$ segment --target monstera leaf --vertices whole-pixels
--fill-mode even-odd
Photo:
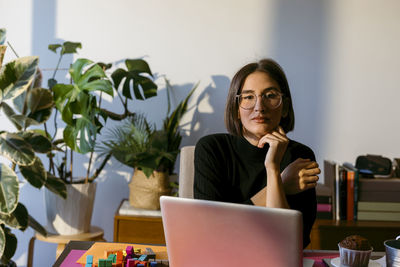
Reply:
[[[67,124],[63,134],[66,144],[75,151],[82,153],[86,153],[93,150],[94,142],[97,132],[101,125],[96,119],[96,115],[100,112],[97,104],[95,92],[101,91],[113,96],[113,90],[111,82],[107,78],[104,72],[100,66],[87,59],[78,59],[71,67],[69,72],[74,83],[73,85],[59,84],[55,85],[52,89],[54,93],[54,97],[56,108],[61,112],[63,121]]]
[[[67,54],[71,54],[76,53],[78,48],[82,48],[82,47],[81,43],[77,42],[73,42],[67,41],[62,44],[52,44],[48,45],[48,49],[54,52],[55,53],[57,53],[57,49],[61,47],[61,55]]]
[[[18,203],[19,191],[18,179],[15,173],[5,164],[1,163],[0,166],[0,214],[7,215],[13,212],[17,206]]]
[[[36,72],[39,60],[39,58],[37,57],[32,56],[28,57],[19,58],[6,64],[0,71],[0,102],[1,102],[7,99],[11,99],[16,97],[27,90],[27,89],[31,84],[35,77]]]
[[[113,80],[115,88],[118,89],[124,78],[125,80],[122,87],[122,93],[126,98],[132,99],[131,91],[133,90],[134,95],[136,99],[142,100],[147,98],[152,97],[157,95],[157,86],[148,76],[152,76],[150,68],[146,61],[139,59],[134,59],[132,60],[126,60],[125,63],[128,70],[125,70],[120,68],[113,72],[111,76]],[[147,74],[147,76],[143,76],[143,74]]]

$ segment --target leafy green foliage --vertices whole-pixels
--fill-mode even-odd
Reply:
[[[78,48],[82,48],[82,47],[81,43],[77,42],[71,42],[67,41],[62,44],[52,44],[48,45],[48,49],[54,52],[55,53],[57,53],[57,49],[60,48],[61,48],[61,50],[60,54],[62,55],[67,54],[71,54],[76,53]]]
[[[6,165],[2,163],[0,165],[0,178],[1,176],[0,183],[0,214],[8,215],[12,213],[16,208],[18,203],[19,191],[18,179],[16,175],[13,170]]]
[[[18,229],[25,230],[28,226],[28,212],[26,208],[23,204],[19,203],[18,204],[15,210],[9,215],[1,215],[0,213],[0,222],[7,224],[10,227]]]
[[[30,57],[25,57],[17,59],[6,64],[0,71],[0,102],[5,100],[14,98],[26,91],[31,84],[35,76],[39,58],[32,56]]]
[[[151,127],[143,115],[136,115],[125,121],[122,125],[111,130],[109,135],[100,150],[105,154],[110,153],[119,161],[125,165],[135,168],[141,169],[148,178],[154,171],[157,171],[172,173],[176,158],[179,152],[179,147],[182,138],[179,129],[180,120],[187,110],[188,101],[197,87],[197,84],[190,92],[185,99],[181,101],[178,105],[165,119],[161,130],[156,130],[155,127]],[[171,87],[167,80],[167,90],[171,90]],[[168,95],[168,107],[170,107],[170,100]]]
[[[111,76],[114,82],[114,86],[118,89],[123,80],[122,93],[126,98],[132,99],[131,91],[133,90],[134,95],[136,99],[144,100],[145,99],[157,95],[157,86],[148,76],[152,76],[150,68],[146,61],[139,59],[129,59],[125,61],[127,70],[122,69],[120,68],[113,72]]]
[[[92,151],[94,147],[97,134],[102,125],[96,118],[100,111],[98,107],[95,92],[105,92],[113,97],[113,90],[111,82],[107,79],[106,75],[100,66],[87,59],[78,59],[70,68],[70,74],[74,83],[73,85],[65,84],[56,84],[53,88],[55,104],[58,110],[61,112],[63,121],[68,125],[64,130],[63,135],[66,144],[73,150],[83,154]]]
[[[47,135],[35,130],[27,129],[32,125],[39,125],[45,122],[50,116],[54,104],[51,91],[43,88],[34,88],[40,84],[41,74],[37,71],[38,65],[38,57],[19,58],[4,65],[0,71],[0,109],[16,128],[16,132],[0,131],[0,155],[10,160],[12,168],[3,163],[0,164],[0,257],[2,262],[8,262],[14,254],[17,246],[17,240],[9,227],[23,230],[27,228],[30,217],[26,208],[19,201],[19,181],[14,169],[18,167],[23,177],[32,185],[39,188],[47,184],[47,174],[41,161],[34,153],[50,153],[52,145]],[[66,189],[65,184],[58,184],[54,191],[64,196]]]
[[[4,28],[0,28],[0,45],[3,45],[5,43],[6,37],[6,29]]]

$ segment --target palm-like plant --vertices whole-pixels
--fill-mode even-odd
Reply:
[[[177,156],[179,152],[179,148],[182,138],[179,126],[181,119],[187,110],[189,100],[197,86],[196,84],[184,100],[183,99],[171,113],[170,108],[170,100],[169,91],[173,89],[167,79],[166,84],[168,104],[167,116],[164,120],[162,129],[157,130],[155,126],[149,124],[145,117],[137,114],[124,121],[123,125],[112,129],[100,149],[103,155],[111,153],[116,159],[125,165],[133,168],[137,168],[143,171],[148,178],[154,171],[172,173]]]

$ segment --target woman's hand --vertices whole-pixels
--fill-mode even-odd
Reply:
[[[281,174],[284,190],[286,194],[295,194],[306,190],[311,188],[315,188],[318,180],[319,180],[318,174],[322,173],[320,172],[319,166],[317,162],[306,159],[299,158],[287,166]]]
[[[261,149],[267,142],[269,145],[269,149],[266,156],[265,161],[265,167],[272,169],[279,170],[281,161],[286,150],[289,140],[286,135],[283,129],[279,126],[277,130],[267,134],[260,139],[257,146]]]

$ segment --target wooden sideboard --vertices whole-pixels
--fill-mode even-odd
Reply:
[[[311,243],[306,249],[325,250],[338,250],[337,244],[347,236],[357,234],[365,237],[369,240],[375,251],[386,251],[383,244],[384,240],[393,239],[400,234],[400,222],[374,221],[341,221],[317,219],[313,226],[311,234]],[[132,211],[130,215],[125,215],[120,213],[121,207],[128,206],[126,200],[123,200],[114,217],[114,242],[144,243],[147,244],[165,244],[164,232],[160,213],[156,211],[150,211],[150,215],[143,214],[143,212]]]
[[[313,226],[311,234],[311,243],[306,249],[338,250],[338,243],[346,237],[350,235],[360,235],[368,239],[375,251],[385,251],[383,242],[386,240],[393,239],[400,234],[400,222],[376,221],[341,221],[317,219]]]
[[[159,211],[150,211],[138,210],[129,208],[128,212],[123,212],[124,206],[128,206],[126,200],[123,200],[120,205],[114,217],[114,234],[113,238],[114,242],[140,243],[145,244],[159,244],[164,245],[166,244],[165,240],[163,227],[162,223],[161,214]]]

